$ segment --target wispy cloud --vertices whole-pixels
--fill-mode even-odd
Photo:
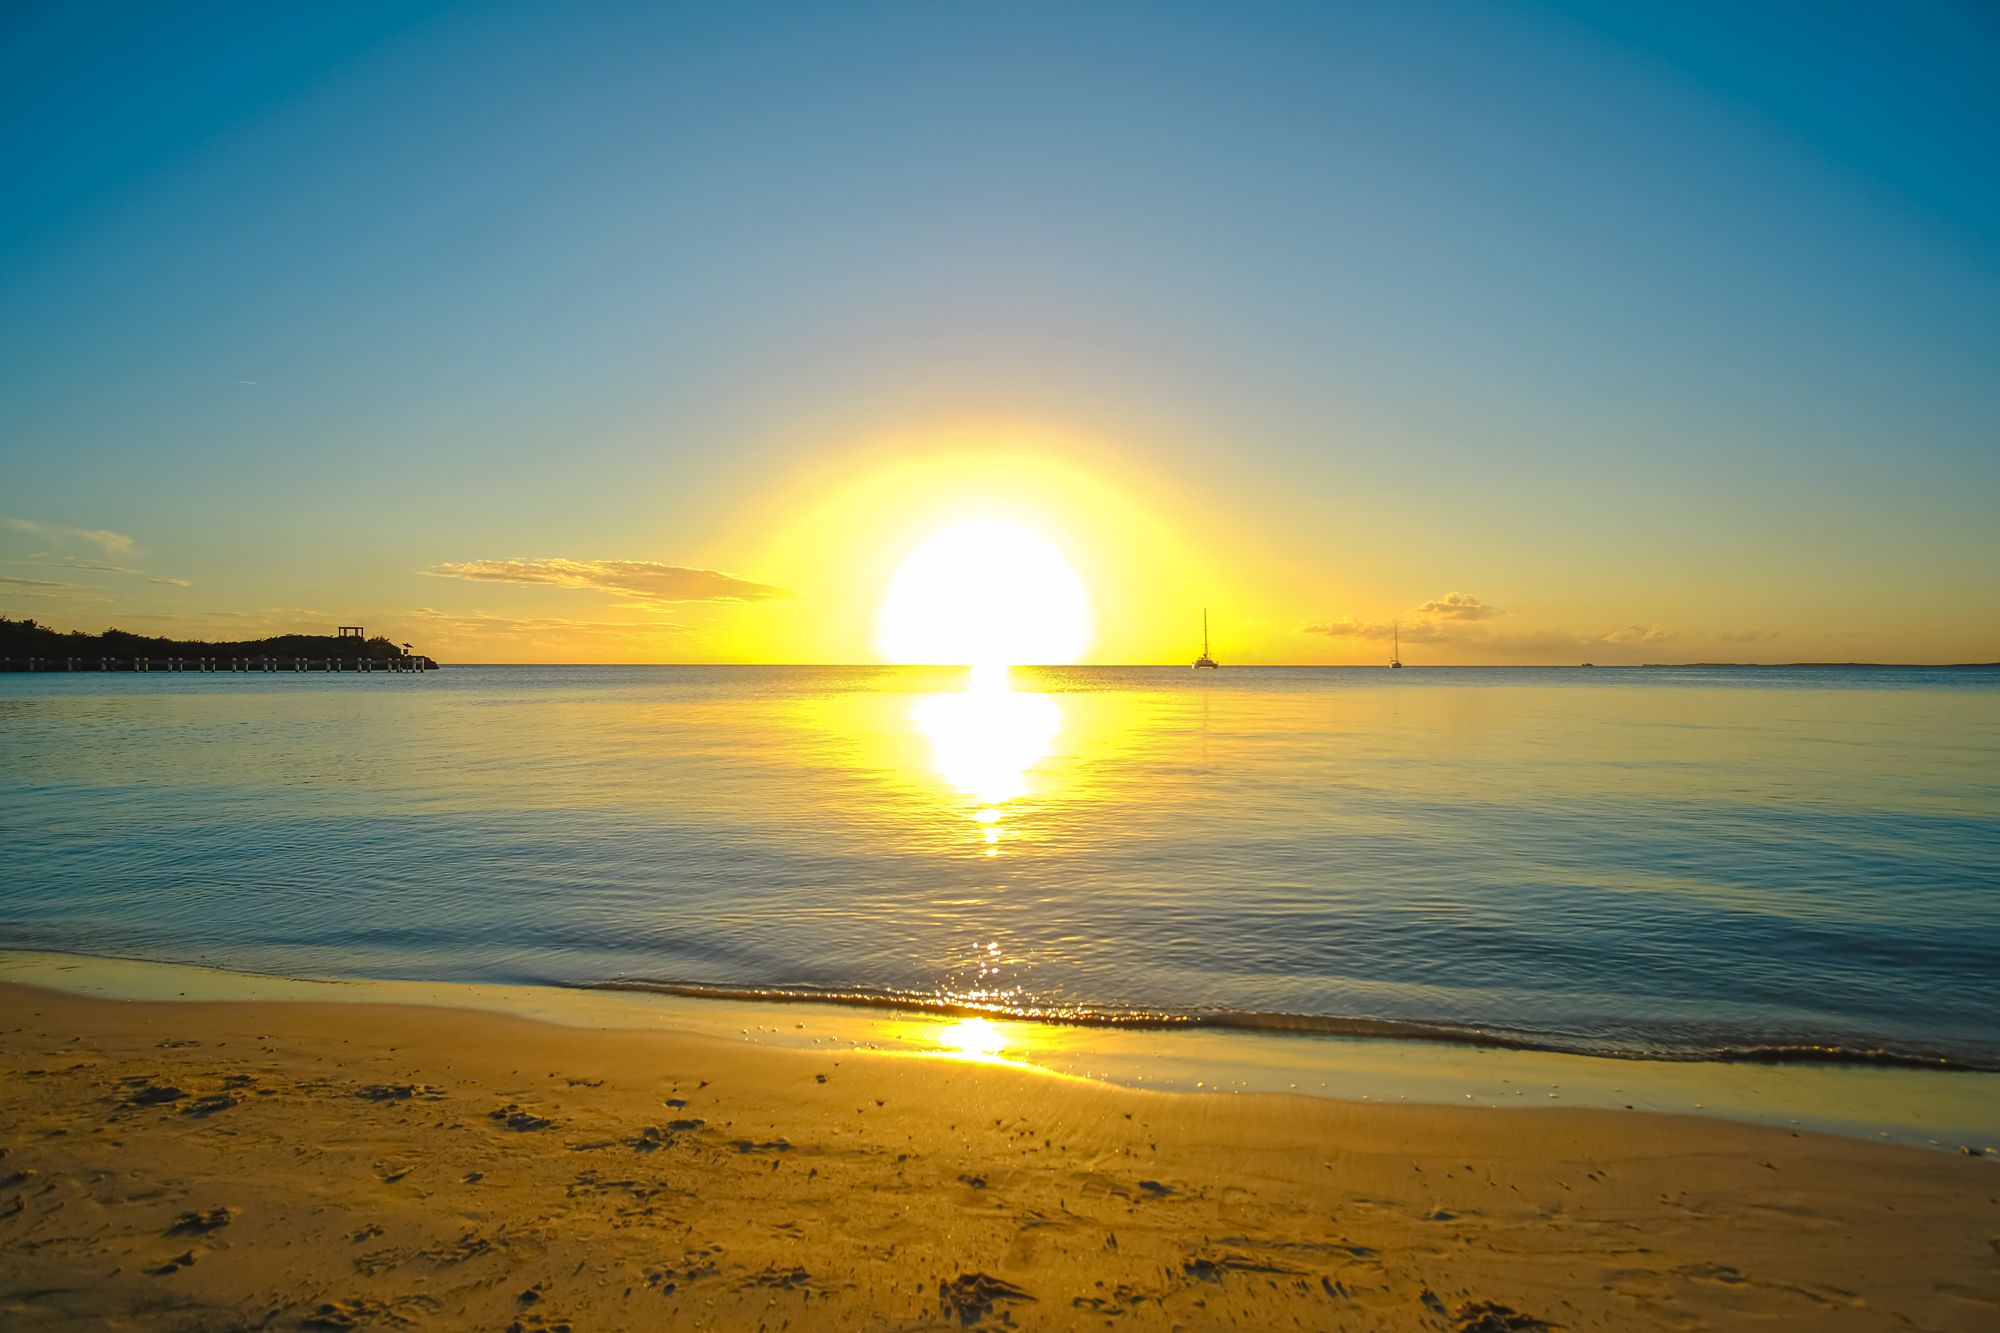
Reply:
[[[575,560],[560,558],[513,558],[440,563],[420,572],[434,577],[519,585],[544,585],[605,591],[657,603],[716,601],[752,602],[794,597],[790,590],[740,579],[715,571],[674,566],[648,561],[612,560]]]
[[[1353,638],[1374,641],[1387,641],[1396,636],[1413,643],[1439,643],[1485,636],[1478,624],[1505,614],[1502,610],[1469,593],[1454,591],[1417,605],[1402,619],[1379,621],[1365,621],[1352,616],[1305,625],[1300,631],[1336,638]]]
[[[143,578],[154,584],[177,587],[190,587],[190,581],[182,578],[156,576],[144,570],[121,565],[79,560],[72,557],[66,557],[55,561],[43,560],[25,561],[21,563],[39,564],[57,568],[90,571],[108,572]]]
[[[1678,632],[1658,625],[1635,623],[1610,632],[1600,637],[1602,642],[1623,645],[1638,645],[1668,642],[1680,637]]]
[[[177,611],[123,611],[112,617],[120,627],[143,633],[216,640],[251,639],[290,633],[330,633],[336,624],[364,623],[371,634],[385,633],[399,642],[407,640],[431,656],[457,656],[480,660],[532,660],[552,654],[564,659],[608,657],[621,658],[657,656],[656,647],[665,642],[684,642],[701,632],[693,627],[662,621],[615,621],[544,617],[514,617],[431,608],[324,611],[319,609],[274,607],[254,609]]]
[[[1480,637],[1459,635],[1452,626],[1419,619],[1402,622],[1382,621],[1365,621],[1352,617],[1301,626],[1301,632],[1337,638],[1351,638],[1386,642],[1397,636],[1408,642],[1445,642],[1462,637]]]
[[[1365,621],[1351,616],[1302,626],[1302,632],[1341,638],[1387,641],[1396,636],[1413,643],[1440,642],[1485,637],[1477,624],[1506,614],[1498,608],[1469,593],[1454,591],[1415,606],[1405,618],[1389,621]]]
[[[1446,644],[1473,651],[1490,660],[1540,660],[1587,659],[1601,655],[1616,660],[1627,654],[1671,643],[1756,643],[1778,637],[1775,632],[1755,629],[1722,633],[1706,633],[1638,621],[1597,633],[1577,633],[1557,627],[1497,633],[1489,622],[1505,613],[1469,593],[1454,592],[1416,606],[1401,620],[1370,621],[1350,616],[1300,626],[1300,632],[1342,640],[1385,642],[1398,633],[1405,644]]]
[[[1497,658],[1563,657],[1604,647],[1629,648],[1667,643],[1683,637],[1679,631],[1651,624],[1632,624],[1600,634],[1580,634],[1557,628],[1495,634],[1483,626],[1415,620],[1400,623],[1400,639],[1406,643],[1448,644],[1476,648]],[[1304,626],[1301,632],[1372,641],[1388,641],[1397,630],[1391,622],[1368,622],[1350,618]]]
[[[429,630],[452,635],[469,634],[500,637],[526,637],[582,635],[641,640],[664,635],[695,634],[693,627],[660,621],[634,622],[590,621],[558,617],[520,618],[477,613],[448,612],[426,607],[398,615],[397,621],[420,624]]]
[[[254,610],[162,611],[143,610],[123,612],[120,621],[175,626],[225,626],[227,633],[236,635],[321,632],[332,628],[339,618],[327,612],[299,609],[260,609]]]
[[[69,604],[106,603],[111,599],[95,589],[75,583],[0,575],[0,598],[10,602],[28,599],[56,601]]]
[[[109,557],[128,556],[135,548],[135,541],[131,536],[107,530],[86,529],[8,516],[0,516],[0,525],[12,530],[36,535],[59,542],[80,541],[96,545]]]
[[[1451,620],[1470,621],[1486,620],[1502,614],[1499,609],[1470,594],[1459,592],[1449,592],[1444,597],[1426,602],[1416,608],[1418,613]]]

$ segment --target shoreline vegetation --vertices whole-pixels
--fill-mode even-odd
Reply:
[[[110,664],[169,663],[211,663],[225,670],[237,663],[310,661],[358,668],[364,664],[380,668],[403,666],[436,669],[435,661],[381,635],[370,637],[310,634],[291,634],[241,641],[180,640],[135,634],[114,628],[97,633],[75,630],[63,632],[29,619],[0,618],[0,671],[81,669],[75,663],[97,669]]]
[[[12,1326],[42,1327],[144,1316],[148,1327],[470,1327],[943,1328],[1346,1327],[1499,1331],[1649,1327],[1986,1328],[2000,1305],[1994,1159],[1709,1118],[1552,1105],[1521,1109],[1151,1090],[1052,1075],[969,1049],[954,1055],[780,1046],[670,1021],[646,1029],[388,1000],[396,990],[234,977],[243,998],[216,1000],[186,968],[128,972],[123,998],[73,993],[90,960],[44,958],[72,974],[60,990],[0,978],[9,1025],[0,1036],[0,1220],[11,1258],[0,1272],[0,1310]]]

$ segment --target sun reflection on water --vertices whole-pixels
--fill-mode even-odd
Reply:
[[[1050,756],[1062,722],[1061,708],[1051,695],[1013,690],[1006,668],[973,670],[962,692],[927,695],[915,700],[910,715],[913,727],[930,742],[934,767],[949,785],[976,803],[969,817],[988,857],[1001,853],[1005,805],[1028,793],[1030,770]]]

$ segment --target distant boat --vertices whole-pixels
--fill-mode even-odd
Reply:
[[[1210,656],[1207,612],[1204,608],[1203,617],[1203,648],[1201,656],[1192,663],[1193,668],[1203,668],[1214,669],[1220,665]]]
[[[1393,669],[1401,669],[1404,664],[1400,661],[1399,640],[1399,621],[1392,625],[1392,658],[1389,666]]]

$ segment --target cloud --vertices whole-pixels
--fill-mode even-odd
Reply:
[[[71,527],[15,517],[0,517],[0,525],[15,531],[33,534],[59,541],[81,541],[96,545],[109,557],[127,556],[135,549],[134,539],[127,535],[105,530],[94,530]]]
[[[476,612],[468,613],[448,612],[426,607],[396,615],[397,622],[421,624],[430,630],[449,635],[464,634],[496,635],[533,637],[553,634],[568,635],[579,634],[617,638],[648,638],[662,634],[686,634],[696,632],[693,627],[661,621],[628,622],[587,621],[556,617],[536,618],[512,618]]]
[[[143,578],[152,583],[166,586],[191,587],[189,580],[178,578],[154,576],[146,571],[126,566],[78,560],[72,557],[66,557],[59,561],[38,560],[21,562],[66,569],[107,572],[129,575]]]
[[[1301,627],[1301,632],[1324,635],[1336,638],[1351,638],[1387,642],[1397,637],[1409,642],[1447,642],[1463,636],[1452,627],[1424,620],[1401,622],[1371,622],[1348,617],[1339,620],[1312,624]]]
[[[259,610],[215,610],[191,612],[173,611],[135,611],[122,613],[121,620],[181,626],[228,623],[228,633],[240,635],[252,630],[261,630],[270,633],[309,633],[332,628],[338,618],[326,612],[298,609],[263,609]]]
[[[1613,631],[1601,636],[1601,641],[1609,644],[1632,645],[1650,644],[1670,641],[1680,637],[1677,632],[1657,625],[1636,623]]]
[[[94,589],[74,583],[0,575],[0,596],[9,602],[25,599],[54,600],[69,603],[101,603],[111,600]]]
[[[559,558],[513,558],[440,563],[420,572],[435,577],[520,585],[549,585],[569,588],[598,589],[650,602],[761,601],[794,597],[790,590],[739,579],[716,571],[673,566],[650,561],[574,560]]]
[[[512,640],[526,645],[548,642],[565,644],[577,639],[618,643],[698,632],[691,627],[661,621],[588,621],[556,617],[514,618],[475,612],[449,612],[423,606],[415,609],[329,612],[303,608],[190,611],[137,611],[118,614],[120,623],[190,637],[221,639],[253,638],[286,633],[330,633],[336,624],[363,623],[371,635],[384,633],[399,642],[408,638],[421,650],[467,641],[487,643]]]
[[[1416,609],[1418,613],[1452,620],[1471,621],[1485,620],[1503,614],[1500,610],[1472,595],[1460,592],[1449,592],[1442,598],[1423,603]]]
[[[1352,616],[1302,625],[1299,632],[1337,639],[1387,643],[1399,630],[1403,644],[1448,644],[1476,652],[1486,660],[1619,660],[1665,643],[1758,643],[1778,637],[1775,631],[1753,630],[1710,634],[1638,621],[1597,633],[1576,633],[1556,627],[1497,634],[1484,622],[1505,613],[1469,594],[1454,592],[1414,608],[1409,618],[1396,621],[1367,621]]]
[[[1369,622],[1350,617],[1302,626],[1301,632],[1337,638],[1356,638],[1374,641],[1388,641],[1400,634],[1401,639],[1417,643],[1434,643],[1483,639],[1484,633],[1475,624],[1506,613],[1470,593],[1453,591],[1414,607],[1406,620]]]

